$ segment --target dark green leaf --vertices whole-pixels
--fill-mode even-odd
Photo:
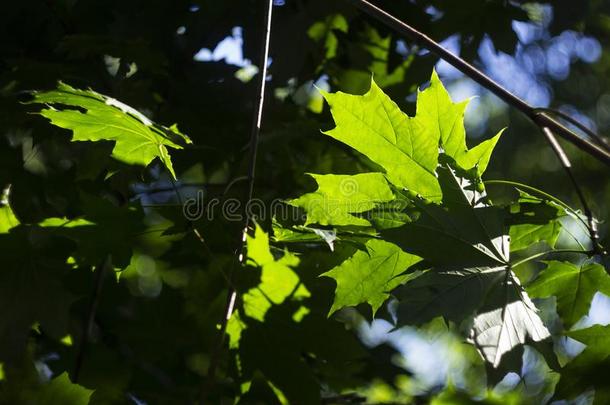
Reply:
[[[540,298],[555,296],[557,301],[557,310],[566,328],[570,328],[588,312],[593,296],[598,291],[610,296],[610,279],[603,266],[593,263],[577,265],[568,262],[548,261],[547,266],[534,281],[527,286],[527,290],[531,297]]]

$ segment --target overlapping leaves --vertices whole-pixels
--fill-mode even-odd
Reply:
[[[281,402],[312,404],[320,403],[320,393],[316,379],[320,374],[335,373],[334,367],[342,368],[341,374],[358,372],[358,363],[366,354],[355,338],[339,324],[326,318],[323,313],[316,313],[306,301],[312,295],[300,279],[297,268],[300,262],[297,256],[287,251],[275,253],[269,243],[269,236],[257,225],[252,236],[247,236],[246,272],[257,276],[252,286],[243,293],[237,311],[229,320],[227,329],[230,339],[229,345],[237,357],[238,378],[242,381],[241,392],[246,403],[249,394],[256,389],[257,379],[263,374],[267,386]],[[342,369],[344,363],[348,370]]]
[[[500,134],[471,149],[467,148],[463,120],[467,102],[454,103],[434,72],[428,88],[418,92],[416,116],[410,118],[398,108],[373,81],[369,91],[361,96],[338,93],[325,95],[337,127],[324,133],[360,152],[380,167],[384,173],[315,176],[319,189],[290,202],[307,212],[307,224],[335,226],[341,239],[350,239],[349,233],[341,233],[343,229],[352,231],[354,227],[373,228],[372,238],[350,258],[323,275],[333,278],[337,285],[331,313],[341,308],[367,302],[375,312],[392,293],[398,299],[397,326],[426,323],[439,315],[458,323],[472,321],[468,336],[486,360],[495,366],[499,366],[503,355],[529,340],[540,341],[551,336],[538,315],[537,310],[511,269],[510,238],[512,234],[520,236],[519,249],[544,239],[553,247],[558,231],[554,222],[561,213],[553,206],[527,195],[522,196],[521,208],[540,211],[547,207],[554,211],[548,215],[532,215],[541,226],[532,227],[525,214],[518,218],[503,207],[493,206],[486,195],[481,179]],[[341,192],[341,185],[349,181],[356,191],[353,199]]]
[[[561,372],[561,378],[554,396],[559,399],[572,399],[582,394],[583,389],[595,389],[594,404],[606,404],[610,399],[610,390],[607,383],[607,376],[610,369],[610,326],[596,325],[588,328],[567,332],[568,336],[582,343],[586,344],[586,348],[563,368]]]

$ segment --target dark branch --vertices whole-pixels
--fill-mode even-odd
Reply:
[[[411,39],[421,46],[431,51],[467,76],[492,92],[508,104],[519,110],[531,119],[540,128],[549,128],[553,133],[557,134],[577,147],[595,157],[610,167],[610,152],[604,148],[579,136],[546,113],[534,108],[524,101],[504,88],[482,72],[461,58],[451,53],[435,41],[419,31],[365,0],[349,0],[357,7],[372,17],[380,21],[397,32]]]
[[[597,142],[599,146],[600,146],[609,151],[610,151],[610,145],[607,139],[603,137],[596,133],[580,122],[567,114],[555,109],[545,108],[537,108],[536,110],[548,113],[556,116],[566,121],[575,126]]]

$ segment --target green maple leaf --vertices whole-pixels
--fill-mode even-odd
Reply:
[[[34,99],[28,103],[40,103],[49,106],[40,111],[41,115],[49,119],[53,125],[73,131],[72,141],[115,141],[112,153],[113,157],[125,163],[145,166],[158,157],[168,169],[175,179],[175,175],[169,153],[167,148],[182,149],[183,145],[191,142],[187,136],[179,132],[175,125],[169,128],[158,125],[154,123],[137,110],[113,98],[103,95],[92,90],[78,90],[60,81],[56,90],[33,93]],[[86,110],[81,113],[80,109]]]
[[[370,210],[382,203],[393,200],[394,196],[382,173],[365,173],[354,175],[321,175],[311,174],[318,184],[318,188],[315,192],[306,194],[296,199],[289,201],[291,205],[303,208],[307,214],[305,225],[316,223],[322,225],[329,225],[344,226],[348,225],[365,226],[371,225],[367,219],[351,215],[357,213],[362,213]]]
[[[300,263],[298,257],[286,250],[281,258],[276,260],[270,250],[269,237],[257,223],[255,227],[254,236],[247,235],[247,249],[246,264],[262,269],[260,283],[243,294],[243,315],[237,313],[232,316],[227,326],[227,332],[230,337],[230,347],[237,348],[242,331],[247,327],[241,317],[244,316],[258,321],[263,322],[267,311],[274,305],[281,305],[287,298],[302,299],[311,295],[305,286],[301,284],[299,276],[293,269]]]
[[[309,293],[305,287],[300,284],[300,278],[293,270],[299,263],[299,258],[286,250],[283,256],[277,260],[273,256],[270,250],[268,235],[257,224],[254,236],[247,236],[247,259],[246,263],[261,268],[261,280],[259,285],[251,289],[243,295],[244,314],[251,318],[263,321],[266,313],[271,306],[280,304],[289,297],[300,298],[308,297]]]
[[[467,102],[454,103],[434,71],[428,88],[418,92],[416,115],[412,118],[403,113],[373,81],[369,91],[361,96],[342,93],[322,93],[330,106],[336,126],[326,134],[346,144],[367,157],[385,171],[386,179],[396,188],[384,191],[387,185],[382,181],[367,182],[366,192],[354,198],[353,203],[363,204],[363,210],[344,208],[353,202],[345,198],[331,206],[335,209],[329,215],[328,202],[340,195],[338,178],[329,177],[327,181],[318,181],[318,190],[290,203],[306,208],[309,223],[316,222],[326,225],[376,225],[385,241],[370,239],[365,251],[358,251],[350,258],[324,275],[335,279],[337,284],[331,313],[343,307],[367,303],[376,311],[388,297],[392,289],[399,300],[397,324],[422,323],[441,315],[458,322],[474,314],[474,325],[471,329],[471,338],[485,359],[497,367],[504,355],[528,339],[540,342],[550,335],[537,314],[537,310],[510,270],[510,241],[505,210],[492,206],[481,184],[481,179],[500,134],[471,149],[467,147],[463,120]],[[429,271],[406,273],[406,269],[421,259],[430,266]],[[367,211],[379,214],[371,216],[372,223],[353,215]],[[394,191],[394,198],[385,200],[379,196],[390,195],[388,191]],[[398,207],[394,203],[404,201],[408,204]],[[314,209],[315,204],[326,209]]]
[[[527,291],[532,297],[541,298],[555,296],[557,300],[557,310],[566,328],[570,328],[581,318],[588,313],[593,296],[598,291],[610,296],[610,279],[603,266],[594,263],[584,264],[580,266],[567,262],[553,261],[547,261],[547,266],[533,282],[527,286]]]
[[[417,273],[405,273],[410,267],[421,260],[419,257],[406,253],[394,244],[376,239],[370,239],[366,244],[366,251],[359,250],[351,257],[338,266],[321,275],[335,279],[337,284],[334,301],[329,315],[346,306],[355,306],[361,303],[368,303],[375,313],[388,297],[390,291],[416,275]]]
[[[438,141],[426,126],[412,119],[402,112],[394,102],[372,81],[370,90],[362,96],[355,96],[340,92],[323,94],[329,105],[336,124],[335,128],[324,133],[357,150],[382,167],[386,172],[390,181],[398,187],[409,189],[431,199],[439,200],[440,190],[435,174],[438,158]]]
[[[418,92],[417,111],[414,117],[406,116],[373,80],[369,91],[361,96],[345,94],[341,92],[323,94],[331,108],[336,127],[324,133],[357,150],[379,165],[386,171],[389,181],[399,188],[404,188],[419,194],[432,201],[439,201],[442,193],[435,173],[439,158],[439,147],[463,169],[468,170],[476,168],[479,177],[485,171],[494,147],[499,138],[500,134],[469,150],[466,145],[463,118],[467,102],[453,103],[437,75],[433,72],[430,86],[422,91]]]

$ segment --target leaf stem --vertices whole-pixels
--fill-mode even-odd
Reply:
[[[572,170],[572,165],[567,155],[555,137],[551,129],[547,127],[543,127],[542,132],[555,153],[571,183],[581,203],[587,222],[586,226],[588,230],[593,249],[597,255],[606,255],[605,249],[600,246],[597,230],[597,226],[591,210],[583,192]]]
[[[521,188],[554,202],[559,205],[567,211],[584,227],[584,231],[589,234],[593,247],[594,252],[603,256],[607,254],[604,248],[599,243],[595,221],[583,195],[572,174],[569,165],[566,170],[573,183],[585,210],[586,221],[583,219],[581,214],[559,199],[547,193],[532,186],[513,181],[505,180],[490,180],[484,181],[484,184],[501,184],[510,185],[517,188]],[[568,232],[581,247],[583,245],[569,232]]]
[[[584,221],[579,213],[564,202],[558,198],[551,195],[543,191],[532,186],[514,181],[506,180],[485,180],[484,184],[494,185],[495,184],[509,185],[517,188],[521,188],[527,191],[531,192],[551,201],[559,205],[563,208],[568,211],[584,225],[586,230],[588,230],[588,224]]]
[[[528,191],[533,192],[556,203],[566,209],[572,212],[576,212],[571,207],[561,200],[541,190],[529,185],[522,183],[514,181],[506,180],[484,180],[484,184],[499,184],[508,185],[516,187],[525,189]]]
[[[530,261],[537,259],[544,256],[548,254],[561,253],[565,253],[584,254],[588,256],[591,256],[595,254],[595,252],[591,251],[571,249],[559,249],[537,253],[510,265],[511,269],[519,266]]]

